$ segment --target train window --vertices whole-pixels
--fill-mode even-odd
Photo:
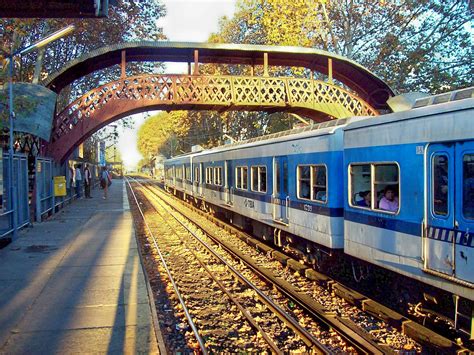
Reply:
[[[247,174],[248,176],[248,169],[247,167],[243,167],[242,170],[242,187],[243,189],[247,189],[248,188],[247,183],[248,179]]]
[[[199,167],[195,167],[194,170],[194,182],[199,183]]]
[[[176,178],[181,179],[182,179],[183,175],[183,171],[182,167],[179,167],[175,169],[176,177]]]
[[[399,212],[399,169],[397,164],[383,164],[373,164],[374,172],[374,182],[373,190],[377,198],[377,202],[373,207],[381,210],[391,212]]]
[[[327,198],[327,171],[326,166],[322,165],[316,165],[312,167],[311,175],[312,181],[312,194],[311,199],[321,202],[326,202]]]
[[[236,188],[240,188],[241,190],[242,186],[241,182],[242,174],[241,167],[236,167]]]
[[[212,184],[213,180],[213,168],[211,167],[207,167],[206,170],[206,184]]]
[[[275,165],[275,180],[276,184],[275,188],[274,188],[276,192],[279,192],[280,190],[280,166],[279,162],[276,162]]]
[[[474,219],[474,154],[473,153],[469,154],[465,154],[463,157],[463,189],[462,187],[463,195],[463,203],[462,207],[463,215],[466,219]]]
[[[311,182],[311,168],[308,164],[303,166],[298,166],[297,170],[298,184],[298,198],[303,199],[310,199],[311,195],[311,188],[310,190]]]
[[[247,188],[247,180],[248,168],[246,167],[236,167],[236,188],[246,190]]]
[[[367,208],[371,208],[371,165],[369,164],[360,164],[356,165],[350,165],[350,188],[349,190],[351,195],[349,199],[350,205],[354,207]]]
[[[266,192],[267,191],[266,186],[266,167],[264,166],[252,166],[251,169],[251,187],[252,191],[262,192]]]
[[[283,163],[283,192],[284,194],[288,194],[288,162],[285,160]]]
[[[266,168],[265,166],[263,167],[259,167],[259,192],[266,192],[267,190],[267,177]]]
[[[251,169],[251,190],[254,191],[258,191],[258,167],[256,166],[252,166]]]
[[[222,185],[222,168],[220,167],[215,167],[214,170],[214,184],[220,186]]]
[[[448,156],[444,154],[439,154],[432,157],[432,166],[433,172],[432,177],[432,210],[435,215],[444,216],[448,215],[448,196],[449,192],[448,177]]]
[[[298,198],[312,200],[322,202],[326,202],[327,197],[326,195],[327,191],[327,187],[326,168],[324,165],[301,165],[297,167],[298,183],[297,190]]]
[[[399,210],[399,168],[397,164],[393,163],[383,163],[379,164],[358,164],[350,165],[350,185],[349,194],[350,192],[349,204],[354,207],[370,209],[387,212],[392,212],[397,213]]]
[[[191,167],[189,166],[185,166],[185,178],[187,181],[191,181]]]

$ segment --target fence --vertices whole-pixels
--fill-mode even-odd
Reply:
[[[0,200],[0,239],[14,232],[15,228],[20,228],[30,223],[29,202],[28,179],[28,159],[26,155],[22,154],[13,154],[13,165],[12,186],[10,186],[10,166],[9,162],[10,158],[8,153],[2,156],[2,163],[3,177]],[[12,220],[14,215],[12,205],[13,198],[16,202],[15,205],[17,210],[16,217],[16,221]]]
[[[49,158],[36,157],[35,162],[35,185],[36,197],[35,216],[37,222],[41,222],[42,216],[47,213],[54,213],[55,200],[54,196],[53,173],[53,161]]]

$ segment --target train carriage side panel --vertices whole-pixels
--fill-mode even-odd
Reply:
[[[466,177],[474,167],[474,150],[473,99],[467,99],[386,115],[378,118],[350,124],[344,130],[344,176],[346,197],[344,202],[345,252],[355,257],[419,280],[469,299],[474,299],[474,242],[468,236],[468,230],[474,228],[474,218],[460,216],[463,209],[464,188]],[[383,211],[381,206],[387,207],[387,202],[381,203],[382,191],[388,184],[399,197],[399,209],[393,212]],[[436,187],[437,172],[448,159],[451,173],[446,173],[446,186]],[[445,211],[436,212],[435,204],[440,203],[437,195],[441,190],[449,200]],[[371,207],[364,207],[361,195],[365,193],[369,189],[371,198]]]
[[[202,162],[208,166],[219,163],[232,177],[232,186],[228,186],[234,202],[230,205],[210,194],[206,195],[207,202],[219,204],[226,208],[242,215],[262,222],[272,227],[281,229],[330,248],[343,248],[342,189],[341,169],[342,159],[342,131],[338,129],[324,134],[289,137],[282,139],[270,140],[251,145],[245,145],[231,149],[212,150],[194,157],[195,162]],[[311,165],[324,166],[327,173],[327,189],[324,201],[321,196],[318,201],[301,198],[298,194],[298,183],[296,177],[298,166]],[[285,157],[288,161],[288,194],[290,216],[286,226],[276,222],[274,214],[275,206],[271,196],[275,193],[273,163],[275,157]],[[259,168],[265,169],[266,181],[265,192],[253,187],[252,174]],[[237,174],[242,178],[245,173],[246,177],[245,182],[237,183]]]

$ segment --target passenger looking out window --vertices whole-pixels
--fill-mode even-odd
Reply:
[[[384,190],[384,194],[379,203],[379,207],[380,209],[392,212],[397,212],[399,207],[399,203],[397,195],[396,197],[396,192],[394,188],[390,186],[387,186]]]
[[[393,163],[367,163],[363,164],[350,164],[350,197],[349,204],[354,207],[370,209],[386,212],[398,212],[399,208],[399,168],[397,164]],[[375,198],[372,203],[372,196]]]
[[[356,202],[356,205],[361,207],[370,208],[371,206],[371,191],[369,190],[367,191],[363,191],[359,193],[359,195],[362,199]]]

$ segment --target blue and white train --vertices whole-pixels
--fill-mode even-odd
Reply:
[[[474,298],[474,109],[473,88],[418,100],[412,109],[375,117],[341,119],[175,157],[165,162],[165,183],[168,188],[225,216],[235,224],[245,228],[252,227],[253,233],[281,246],[287,243],[295,244],[310,257],[337,250],[361,260],[404,275],[462,297],[472,302]]]

